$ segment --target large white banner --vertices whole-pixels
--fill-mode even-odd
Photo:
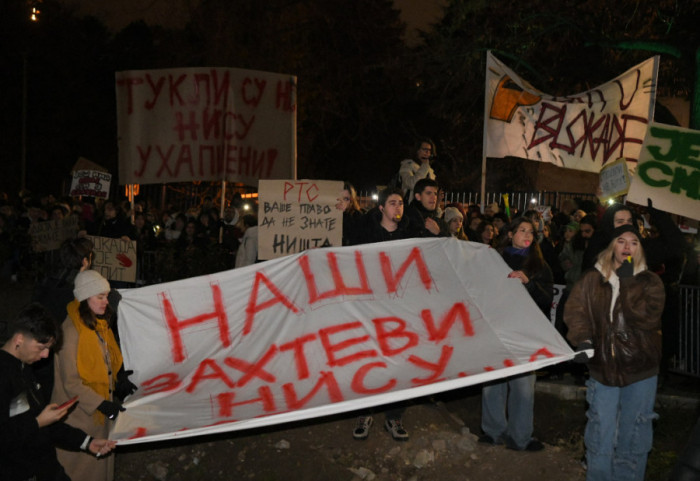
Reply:
[[[125,404],[127,410],[118,417],[110,437],[126,444],[244,429],[360,409],[452,389],[541,368],[573,357],[572,351],[532,300],[519,280],[506,277],[510,270],[496,251],[482,244],[445,239],[414,239],[366,245],[312,250],[223,273],[123,291],[119,308],[119,328],[126,368],[135,370],[132,379],[140,388]]]
[[[655,208],[694,219],[700,220],[700,131],[651,122],[649,127],[636,173],[632,180],[627,200],[645,206],[648,199],[652,199]]]
[[[489,51],[487,58],[485,101],[485,149],[487,157],[502,158],[509,156],[552,163],[561,167],[598,173],[606,163],[622,157],[632,164],[637,161],[648,123],[653,118],[659,57],[650,58],[609,82],[582,93],[563,96],[553,96],[539,91],[506,66]]]
[[[232,68],[180,68],[172,69],[116,72],[116,85],[119,158],[119,180],[120,184],[226,180],[255,186],[259,178],[293,178],[296,153],[296,76]]]

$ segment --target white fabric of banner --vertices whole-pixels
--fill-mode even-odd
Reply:
[[[532,300],[519,280],[506,277],[510,270],[496,251],[482,244],[444,239],[413,239],[349,247],[316,249],[234,270],[174,282],[120,291],[119,328],[126,369],[135,370],[131,378],[139,387],[118,418],[110,436],[123,445],[251,428],[345,412],[440,392],[534,370],[572,358],[573,352]]]
[[[225,181],[256,185],[259,178],[295,178],[296,148],[296,77],[284,74],[233,68],[200,67],[167,69],[122,71],[115,74],[119,157],[119,184],[144,184],[201,181]]]
[[[554,96],[539,91],[509,68],[489,52],[487,58],[485,96],[485,151],[487,157],[497,158],[512,157],[552,163],[561,167],[598,173],[604,165],[619,158],[625,158],[631,171],[638,158],[648,125],[653,116],[655,102],[659,56],[653,57],[639,64],[611,81],[585,92],[563,96]]]

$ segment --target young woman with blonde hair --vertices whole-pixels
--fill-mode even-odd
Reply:
[[[587,382],[588,419],[584,436],[587,453],[587,480],[643,480],[648,453],[651,449],[653,440],[654,407],[661,356],[661,316],[664,307],[665,293],[661,279],[654,273],[648,270],[639,232],[634,225],[624,224],[612,230],[612,241],[599,255],[595,268],[586,272],[573,288],[564,308],[564,320],[569,329],[567,338],[580,351],[592,348],[595,352],[590,360],[582,351],[574,361],[587,362],[590,376]]]

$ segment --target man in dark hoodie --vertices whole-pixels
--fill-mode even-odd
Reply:
[[[438,208],[438,185],[436,181],[428,178],[424,178],[415,183],[414,190],[414,200],[406,209],[406,216],[409,221],[409,237],[446,237],[450,236],[448,227],[441,217]]]
[[[404,215],[404,205],[401,188],[385,188],[379,195],[378,206],[367,213],[365,217],[362,229],[358,236],[361,244],[403,239],[408,238],[408,227],[409,221]]]
[[[408,219],[404,217],[404,211],[403,190],[389,187],[380,192],[377,207],[369,211],[363,219],[362,230],[357,237],[361,243],[372,243],[404,239],[411,237],[408,232]],[[402,424],[402,415],[405,407],[401,404],[391,406],[385,412],[385,428],[396,441],[408,441],[409,435]],[[373,421],[373,417],[370,411],[365,411],[357,418],[353,433],[353,438],[360,441],[368,438]]]

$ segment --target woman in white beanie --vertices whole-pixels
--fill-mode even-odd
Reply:
[[[109,282],[95,270],[86,270],[77,275],[74,282],[75,299],[67,305],[68,316],[62,326],[64,342],[62,348],[56,355],[54,368],[55,378],[52,401],[59,404],[77,396],[79,401],[75,410],[65,423],[83,430],[94,438],[107,438],[109,433],[109,422],[114,420],[123,408],[119,399],[131,394],[135,388],[129,381],[122,368],[122,356],[109,323],[113,313],[107,299],[110,289]],[[92,458],[81,453],[58,449],[58,458],[72,481],[111,481],[114,476],[114,456]]]
[[[453,206],[449,206],[445,208],[443,218],[448,227],[450,234],[454,237],[461,240],[468,240],[468,239],[464,232],[463,225],[463,216],[459,209]]]

